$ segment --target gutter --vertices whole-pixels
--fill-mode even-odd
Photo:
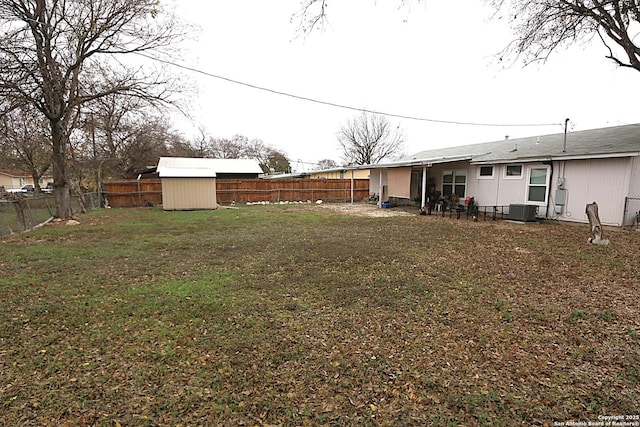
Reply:
[[[430,167],[434,164],[446,163],[462,161],[469,160],[473,159],[474,155],[465,155],[463,156],[441,157],[429,159],[415,160],[408,160],[399,162],[389,163],[370,165],[362,165],[367,167],[360,167],[360,168],[373,169],[385,169],[401,167],[418,166],[423,166]]]
[[[473,161],[469,162],[474,165],[487,165],[499,163],[502,164],[513,163],[536,162],[555,161],[578,160],[600,159],[609,158],[640,157],[640,152],[623,152],[621,153],[595,154],[581,155],[571,155],[567,156],[563,155],[558,156],[534,157],[528,158],[524,157],[515,159],[498,159]]]

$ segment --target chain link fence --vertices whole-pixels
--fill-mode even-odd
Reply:
[[[640,222],[640,198],[626,197],[625,200],[624,216],[622,228],[627,230],[632,229],[638,229]]]
[[[55,214],[55,200],[53,196],[49,195],[42,195],[40,196],[32,196],[18,197],[12,200],[6,199],[0,199],[0,237],[33,229],[51,220]],[[80,213],[98,209],[100,205],[97,193],[86,193],[81,197],[72,197],[72,208],[75,213]]]

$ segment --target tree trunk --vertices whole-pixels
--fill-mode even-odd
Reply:
[[[69,219],[73,217],[73,212],[71,204],[70,189],[67,173],[67,155],[68,137],[63,128],[61,120],[50,120],[52,135],[52,144],[53,148],[52,155],[52,160],[54,184],[53,183],[56,209],[56,217],[63,219]]]
[[[41,178],[41,175],[39,175],[36,173],[32,172],[32,177],[34,185],[34,194],[38,195],[40,194],[42,189],[41,188],[39,183]]]
[[[599,217],[598,210],[598,206],[596,202],[586,205],[585,212],[587,216],[589,221],[591,237],[588,239],[589,243],[593,243],[607,245],[608,245],[610,240],[604,239],[604,233],[602,225]]]

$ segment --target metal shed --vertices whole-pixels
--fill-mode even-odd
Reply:
[[[161,157],[157,168],[162,184],[163,210],[204,210],[217,209],[216,184],[216,172],[214,166],[214,159],[166,157]]]

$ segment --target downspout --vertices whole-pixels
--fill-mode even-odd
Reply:
[[[551,171],[547,199],[547,203],[545,215],[545,219],[548,219],[548,212],[551,199],[550,197],[551,193],[551,189],[553,181],[553,171],[554,173],[553,161],[542,162],[545,164],[550,165]],[[570,119],[566,117],[564,127],[563,148],[562,153],[566,153],[567,135],[567,131],[568,123]],[[563,163],[562,172],[563,180],[564,182],[564,165]],[[554,211],[555,209],[555,202],[554,204]]]
[[[545,211],[545,219],[548,219],[548,213],[549,207],[551,200],[551,189],[552,187],[554,170],[553,161],[543,161],[542,163],[550,166],[550,170],[551,170],[548,189],[547,199],[547,203]]]
[[[426,205],[426,193],[427,187],[426,189],[427,181],[427,167],[423,165],[422,176],[422,181],[421,208],[424,208]]]

